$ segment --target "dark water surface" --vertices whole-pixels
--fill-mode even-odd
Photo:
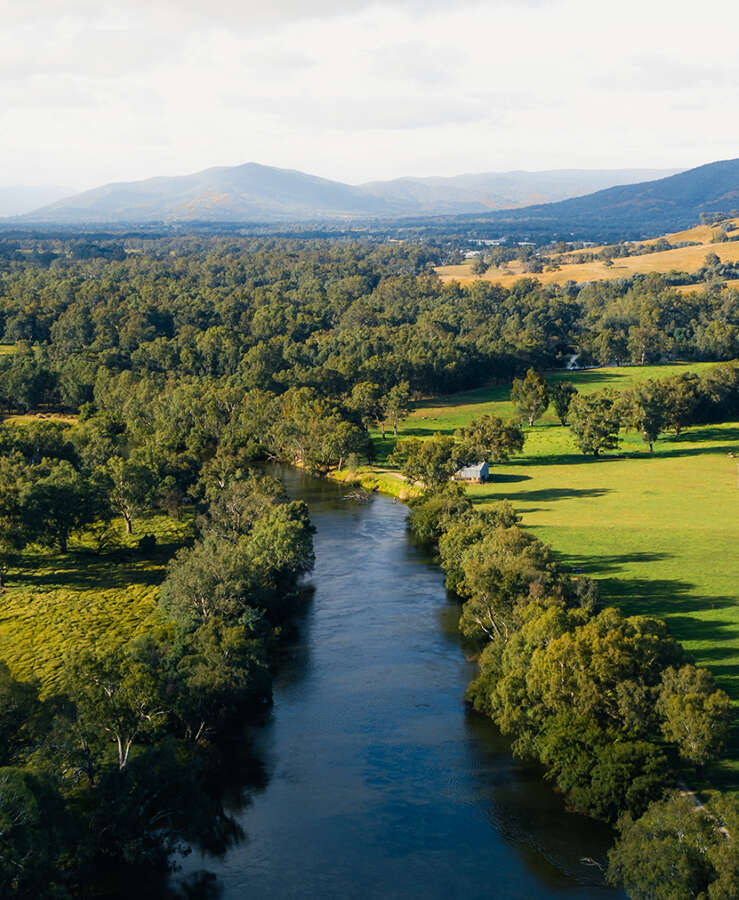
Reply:
[[[185,870],[205,868],[217,874],[225,900],[245,898],[512,898],[605,898],[620,900],[622,893],[604,888],[598,870],[581,862],[584,856],[602,860],[611,837],[608,830],[585,818],[566,814],[558,797],[541,781],[540,773],[515,762],[491,722],[465,709],[462,696],[474,669],[464,658],[456,631],[457,607],[446,599],[441,571],[409,541],[405,528],[407,508],[379,495],[366,504],[342,500],[342,487],[289,470],[280,471],[292,496],[307,500],[316,529],[315,595],[299,626],[297,640],[288,646],[275,683],[274,706],[267,724],[249,736],[252,751],[264,769],[265,779],[244,809],[232,809],[247,837],[219,859],[194,852],[186,861]]]

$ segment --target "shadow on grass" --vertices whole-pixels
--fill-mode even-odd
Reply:
[[[532,476],[523,474],[500,473],[494,470],[493,471],[492,476],[487,483],[492,485],[512,483],[516,483],[524,481],[531,480]]]
[[[521,467],[554,466],[566,466],[634,460],[646,461],[651,460],[657,462],[662,459],[727,453],[738,450],[739,430],[736,431],[736,438],[732,437],[734,430],[721,432],[718,437],[729,441],[734,440],[738,443],[712,444],[708,446],[675,446],[673,441],[660,441],[655,444],[655,452],[650,454],[645,447],[638,449],[623,449],[618,452],[596,456],[579,453],[567,453],[534,455],[510,461],[507,465]],[[715,439],[705,438],[707,442]]]
[[[398,437],[401,439],[412,437],[423,437],[432,436],[436,434],[453,435],[456,429],[455,427],[435,427],[431,424],[428,426],[420,426],[403,429],[403,434]]]
[[[514,502],[541,502],[580,498],[597,497],[610,493],[610,489],[600,488],[549,488],[538,490],[511,492],[502,492],[486,495],[484,499],[507,500]]]
[[[510,400],[511,383],[489,384],[448,395],[423,399],[414,404],[414,410],[429,409],[436,409],[495,402],[505,402]],[[601,372],[596,370],[560,370],[544,373],[545,380],[551,384],[567,381],[572,381],[577,386],[587,387],[604,383],[612,383],[620,378],[628,378],[636,367],[629,366],[620,371]]]
[[[685,442],[692,443],[707,441],[739,441],[739,427],[724,428],[712,426],[707,426],[701,428],[693,429],[673,437],[669,441],[670,444],[676,444]]]
[[[622,461],[630,455],[622,452],[615,455],[606,455],[596,456],[573,452],[568,453],[559,453],[525,456],[519,459],[512,460],[506,465],[526,468],[527,467],[550,466],[548,465],[565,466],[603,463],[611,461]]]
[[[557,554],[564,564],[574,569],[588,573],[605,573],[617,571],[624,565],[636,563],[654,562],[670,558],[671,554],[660,552],[652,552],[641,551],[622,554],[590,556],[567,554]],[[614,580],[613,584],[618,585],[624,582]],[[601,584],[608,583],[605,578]]]
[[[738,603],[735,597],[717,595],[713,596],[696,593],[696,585],[680,579],[636,578],[623,577],[619,574],[622,566],[668,560],[672,554],[659,552],[635,552],[631,553],[596,556],[558,555],[563,565],[575,573],[597,577],[603,604],[617,606],[627,615],[650,615],[667,620],[672,635],[681,642],[690,641],[708,645],[696,651],[702,664],[709,665],[733,700],[739,700],[739,664],[723,662],[737,657],[737,624],[726,619],[706,618],[710,611],[734,609]]]
[[[65,556],[51,556],[40,558],[27,558],[16,562],[17,567],[9,574],[9,585],[30,589],[46,587],[62,589],[91,590],[123,589],[134,586],[153,586],[161,583],[163,576],[163,567],[168,557],[158,553],[154,559],[132,552],[92,556],[87,553],[71,553]]]
[[[727,609],[736,606],[734,598],[702,596],[692,593],[693,585],[682,581],[628,579],[614,580],[610,590],[607,579],[600,582],[603,602],[619,606],[626,615],[652,615],[666,620],[673,637],[682,643],[689,641],[711,645],[694,651],[701,664],[708,665],[732,699],[739,700],[739,664],[725,661],[736,658],[737,629],[735,623],[721,619],[702,617],[707,610]]]
[[[605,382],[612,382],[620,378],[626,378],[635,367],[624,367],[622,371],[616,371],[600,372],[596,370],[585,370],[559,371],[555,373],[545,373],[545,380],[549,383],[558,383],[564,381],[572,381],[575,385],[584,387]]]
[[[659,452],[654,455],[655,459],[673,458],[699,456],[710,454],[727,454],[738,449],[737,442],[733,444],[726,444],[703,447],[667,448],[660,448]],[[739,436],[736,441],[739,442]]]
[[[503,402],[510,399],[511,384],[490,384],[446,396],[423,399],[414,404],[414,410],[445,408],[494,402]]]

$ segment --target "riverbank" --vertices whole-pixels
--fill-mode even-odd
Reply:
[[[423,492],[422,487],[409,485],[407,479],[402,475],[389,469],[370,466],[363,466],[353,470],[344,469],[328,471],[327,476],[330,480],[354,487],[358,486],[370,493],[377,492],[403,502],[422,496]]]
[[[523,454],[492,468],[492,479],[484,485],[469,485],[466,492],[477,508],[485,509],[502,500],[509,500],[522,518],[522,526],[553,548],[563,566],[597,580],[603,601],[627,613],[660,616],[700,666],[708,668],[739,708],[739,558],[733,550],[739,541],[739,519],[736,515],[739,421],[685,428],[679,436],[662,435],[651,455],[637,434],[626,433],[620,451],[594,459],[577,451],[568,427],[546,423],[527,430]],[[714,768],[713,780],[725,791],[739,791],[739,722],[732,729],[728,757]],[[397,497],[403,488],[399,476],[381,465],[360,469],[363,483]],[[465,414],[457,419],[454,408],[446,409],[444,422],[422,421],[428,436],[437,424],[463,425],[490,409],[483,401],[459,409]],[[413,423],[419,424],[417,417],[405,422],[406,433]]]
[[[205,867],[215,873],[223,888],[223,900],[240,900],[245,894],[271,898],[344,897],[356,900],[415,898],[442,900],[457,896],[483,900],[493,891],[512,900],[622,900],[622,892],[604,887],[600,871],[582,861],[587,856],[602,862],[613,835],[606,826],[566,812],[561,799],[541,778],[541,770],[513,759],[508,742],[488,719],[466,708],[463,694],[476,666],[465,659],[458,628],[459,605],[448,602],[440,567],[407,536],[405,506],[376,491],[367,503],[345,500],[345,485],[286,467],[279,468],[292,497],[307,501],[313,523],[316,563],[310,581],[315,591],[310,605],[297,621],[295,636],[282,655],[274,683],[274,703],[265,726],[248,729],[245,743],[255,784],[242,786],[240,796],[249,797],[236,816],[248,839],[218,858],[196,851],[183,861],[183,875]]]

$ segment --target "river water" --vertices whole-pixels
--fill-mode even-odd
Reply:
[[[441,570],[409,540],[405,527],[407,508],[379,495],[366,504],[342,499],[343,487],[286,468],[279,472],[292,496],[307,501],[316,531],[313,599],[298,624],[296,638],[286,648],[274,686],[274,705],[266,724],[246,735],[250,759],[257,759],[261,783],[248,791],[250,802],[234,801],[231,810],[247,837],[219,858],[195,852],[185,862],[184,870],[206,869],[217,874],[224,900],[248,898],[422,898],[502,898],[520,900],[547,898],[623,898],[622,893],[604,887],[598,869],[581,861],[584,857],[603,861],[611,836],[609,830],[583,817],[567,814],[558,798],[541,779],[541,772],[516,762],[491,722],[465,708],[462,694],[475,669],[465,659],[456,630],[458,607],[446,598]]]

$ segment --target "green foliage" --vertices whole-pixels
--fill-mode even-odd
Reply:
[[[27,774],[12,778],[0,767],[0,828],[7,839],[0,854],[0,884],[9,883],[12,896],[26,896],[26,860],[34,856],[47,882],[33,897],[54,897],[53,877],[56,872],[71,896],[79,895],[80,879],[91,897],[104,892],[103,880],[125,881],[134,870],[164,877],[170,855],[194,832],[216,851],[233,826],[220,807],[206,769],[217,764],[217,741],[249,711],[263,704],[271,693],[270,650],[272,626],[256,607],[264,607],[275,622],[290,610],[298,580],[313,564],[312,531],[304,503],[288,501],[281,486],[267,477],[228,472],[215,468],[201,479],[202,493],[209,504],[200,520],[205,533],[190,551],[180,551],[162,590],[162,608],[174,618],[127,645],[68,654],[63,673],[64,693],[40,701],[36,687],[12,679],[6,667],[0,666],[0,765],[20,764],[51,779],[42,810],[38,786]],[[49,809],[63,825],[57,836]]]
[[[676,744],[681,755],[688,761],[700,766],[717,757],[724,749],[732,716],[729,699],[725,692],[717,689],[712,675],[706,669],[697,669],[692,665],[686,665],[678,669],[670,667],[663,672],[658,708],[663,717],[662,730],[666,739]]]
[[[398,443],[390,461],[399,467],[401,472],[411,483],[420,482],[428,489],[433,489],[447,482],[460,465],[459,449],[452,437],[441,435],[437,435],[425,441],[412,438]]]
[[[451,516],[440,518],[438,522],[438,529],[441,533],[436,535],[441,563],[446,575],[446,586],[451,593],[458,593],[464,577],[462,562],[466,549],[477,543],[496,527],[510,528],[520,523],[520,519],[509,502],[503,501],[482,513],[476,512],[471,514]],[[411,518],[411,527],[415,528],[415,521]]]
[[[265,642],[257,633],[265,630],[258,615],[248,618],[249,627],[244,627],[246,617],[238,624],[230,625],[220,619],[212,618],[198,627],[183,640],[181,656],[177,659],[169,683],[171,710],[181,722],[187,739],[197,741],[207,735],[219,732],[245,709],[271,694],[271,679]]]
[[[0,661],[0,766],[7,766],[22,762],[24,749],[33,744],[38,735],[39,719],[42,711],[38,693],[38,687],[32,683],[18,681],[11,677],[9,668],[5,662]]]
[[[528,279],[508,291],[490,284],[445,285],[424,273],[440,252],[431,246],[193,236],[108,241],[22,239],[23,250],[0,261],[0,329],[16,351],[0,354],[0,409],[9,414],[77,407],[81,423],[70,429],[47,424],[0,427],[0,568],[10,575],[4,598],[3,651],[17,672],[40,674],[45,698],[0,671],[0,762],[26,766],[0,774],[0,882],[5,893],[57,892],[51,872],[64,868],[62,892],[80,896],[80,880],[94,881],[101,861],[118,873],[162,871],[188,828],[229,827],[206,788],[210,748],[240,711],[269,695],[269,649],[274,629],[294,606],[299,580],[314,562],[307,510],[247,471],[254,459],[280,459],[321,473],[371,451],[368,427],[399,429],[413,396],[468,388],[530,369],[515,385],[515,400],[531,425],[547,410],[547,387],[537,373],[576,351],[584,360],[730,359],[739,352],[735,295],[721,291],[679,297],[657,276],[582,287],[544,287]],[[624,808],[636,814],[671,778],[674,754],[700,766],[719,752],[725,730],[726,702],[698,670],[688,670],[658,623],[598,611],[590,583],[566,577],[546,547],[521,529],[510,505],[480,516],[448,481],[464,453],[501,460],[521,449],[521,430],[496,418],[480,419],[460,435],[464,448],[445,435],[398,446],[396,458],[410,479],[441,490],[413,510],[412,527],[438,546],[449,586],[465,598],[462,627],[477,640],[490,637],[471,696],[514,740],[518,752],[542,758],[573,804],[608,819]],[[664,386],[664,417],[655,433],[653,410],[641,392],[634,424],[645,436],[739,413],[739,368],[727,363],[700,376]],[[573,398],[571,419],[583,451],[596,454],[617,444],[612,403]],[[730,885],[736,873],[724,856],[711,857],[717,884]],[[83,651],[61,669],[61,648],[71,643]],[[145,533],[140,542],[123,533],[116,515]],[[160,597],[155,606],[165,561],[179,547]],[[470,424],[451,410],[447,430]],[[382,473],[386,483],[408,490],[393,473]],[[539,430],[531,433],[529,451],[537,453]],[[57,842],[55,827],[63,819],[65,838]],[[63,674],[70,696],[58,696]]]
[[[467,497],[463,487],[456,483],[448,483],[412,502],[408,523],[408,527],[419,541],[428,545],[434,545],[446,531],[451,522],[464,513],[472,509],[472,503]]]
[[[652,452],[654,443],[663,429],[666,419],[666,401],[664,389],[660,382],[650,380],[636,385],[633,389],[621,397],[619,403],[621,420],[628,426],[638,431]]]
[[[367,431],[344,418],[337,405],[328,401],[312,388],[296,388],[285,391],[275,409],[275,419],[271,421],[267,446],[276,457],[315,471],[324,471],[335,465],[340,469],[344,460],[350,453],[365,451],[367,444]]]
[[[158,730],[164,726],[166,714],[158,688],[156,673],[149,667],[123,650],[100,656],[87,654],[74,658],[70,664],[67,679],[68,692],[75,706],[77,727],[85,744],[95,744],[103,748],[107,742],[113,745],[118,767],[122,770],[127,766],[132,748],[136,742],[156,735]]]
[[[312,568],[313,558],[311,528],[305,504],[301,501],[268,506],[264,512],[251,523],[242,517],[240,523],[242,530],[225,538],[215,531],[209,532],[190,549],[182,549],[170,564],[160,594],[160,603],[165,614],[187,630],[216,617],[229,621],[237,621],[251,608],[264,609],[271,618],[279,618],[300,577]]]
[[[451,588],[463,599],[459,628],[465,636],[482,644],[478,675],[468,689],[468,699],[513,738],[514,752],[539,760],[573,807],[612,822],[625,812],[638,816],[678,778],[677,756],[700,766],[721,751],[729,719],[729,702],[707,672],[685,664],[684,650],[669,634],[664,621],[646,616],[627,617],[615,608],[599,609],[594,584],[586,579],[572,579],[561,570],[549,548],[508,520],[506,508],[497,508],[488,516],[463,507],[437,517],[439,555]]]
[[[105,512],[104,500],[95,484],[64,460],[51,465],[44,462],[34,471],[29,472],[30,480],[22,485],[19,501],[25,542],[37,542],[45,546],[57,545],[62,553],[66,552],[70,535],[95,521]]]
[[[53,398],[55,383],[54,375],[39,354],[28,348],[19,349],[15,354],[0,356],[0,408],[10,412],[26,412],[37,407],[43,402]]]
[[[621,423],[618,411],[617,398],[604,392],[596,395],[579,395],[573,398],[569,412],[571,430],[582,452],[598,456],[603,450],[616,449],[619,443],[619,431]]]
[[[0,424],[0,455],[11,455],[18,452],[28,464],[37,465],[43,460],[65,460],[73,464],[77,463],[77,455],[70,438],[70,426],[62,423],[36,421],[21,426],[15,425]]]
[[[219,539],[214,535],[210,535],[190,549],[181,549],[168,567],[168,573],[160,592],[160,604],[166,616],[189,628],[215,617],[237,619],[252,602],[250,572],[243,558],[240,545]]]
[[[488,415],[472,421],[469,425],[457,430],[455,436],[461,445],[460,454],[466,457],[469,461],[492,460],[496,462],[507,460],[512,454],[522,451],[524,443],[524,435],[519,426],[511,422],[505,422],[500,418]]]
[[[62,805],[52,786],[24,769],[0,767],[0,895],[7,898],[16,897],[40,898],[65,896],[59,885],[64,847],[62,828],[65,824]]]
[[[549,395],[546,383],[540,375],[536,373],[534,369],[530,367],[524,379],[514,378],[511,393],[511,398],[519,413],[527,419],[529,426],[533,426],[534,422],[543,415],[549,404]]]
[[[570,381],[560,381],[549,387],[549,395],[557,416],[562,425],[566,425],[570,406],[574,397],[579,393],[574,384]]]
[[[675,793],[666,799],[653,802],[643,816],[637,820],[627,813],[619,823],[620,836],[609,855],[608,879],[613,884],[623,884],[633,900],[683,900],[690,897],[705,897],[711,900],[732,900],[739,886],[739,855],[737,851],[736,825],[739,821],[736,805],[725,798],[718,806],[716,815],[711,807],[697,809],[695,798]],[[733,833],[723,824],[728,818],[734,827]]]
[[[107,462],[100,472],[104,488],[108,495],[111,506],[124,520],[128,534],[134,531],[134,519],[148,506],[156,475],[155,471],[149,466],[130,460],[125,460],[118,456],[113,456]]]
[[[456,586],[456,591],[465,598],[459,627],[465,636],[477,639],[494,639],[507,640],[518,623],[517,603],[535,586],[538,590],[550,586],[554,573],[554,561],[550,550],[531,534],[514,525],[509,527],[496,526],[465,551],[461,559],[462,578]]]
[[[675,434],[679,435],[682,429],[696,421],[696,413],[699,402],[699,379],[695,374],[687,372],[662,380],[664,415],[664,423],[666,427],[674,430]]]
[[[552,718],[536,740],[537,757],[547,766],[547,777],[566,793],[573,807],[603,820],[614,822],[624,810],[637,816],[645,810],[650,802],[660,797],[670,777],[669,764],[659,745],[645,741],[615,740],[592,719],[579,717],[576,713],[563,711]]]
[[[409,382],[405,380],[392,386],[384,399],[383,414],[385,419],[393,429],[394,434],[397,438],[399,424],[407,416],[410,409],[410,403],[411,395]]]
[[[376,423],[381,428],[384,436],[385,422],[384,408],[381,395],[380,385],[370,382],[359,382],[353,386],[352,390],[347,402],[347,406],[357,413],[366,430]]]

